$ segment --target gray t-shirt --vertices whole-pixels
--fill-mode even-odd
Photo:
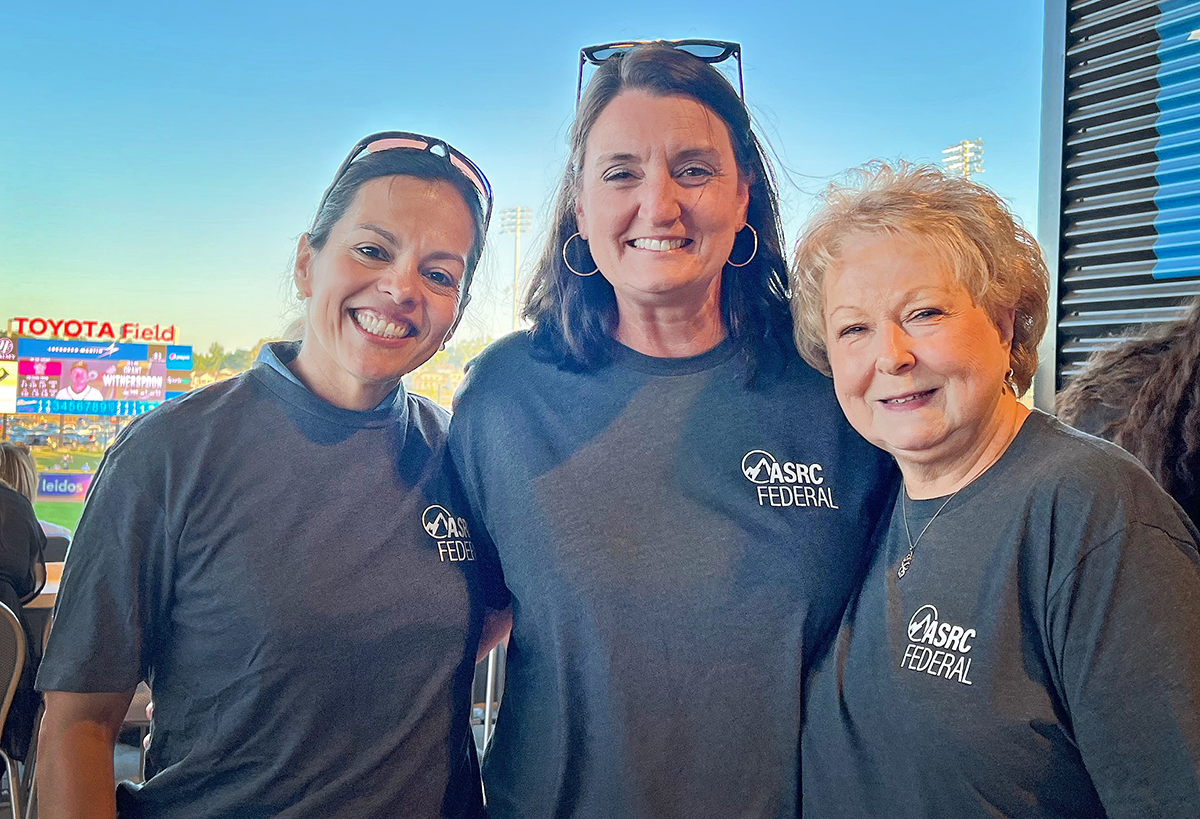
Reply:
[[[757,389],[747,389],[732,343],[691,359],[658,359],[623,350],[614,364],[590,373],[569,372],[534,358],[524,333],[496,343],[473,363],[456,402],[450,445],[481,523],[496,543],[513,600],[515,622],[498,725],[484,768],[489,811],[495,819],[573,817],[626,819],[787,818],[796,816],[801,690],[808,661],[821,641],[830,637],[864,566],[867,537],[889,498],[895,469],[883,453],[867,444],[847,425],[835,401],[831,382],[792,356]]]
[[[462,500],[444,457],[446,412],[400,389],[390,406],[358,413],[331,406],[262,362],[248,373],[169,402],[133,423],[104,457],[74,539],[57,603],[55,627],[37,681],[42,691],[111,692],[129,690],[142,678],[151,683],[156,706],[145,786],[122,785],[117,796],[122,817],[353,819],[480,816],[480,787],[468,724],[469,688],[486,596],[495,607],[508,601],[486,547],[474,542]],[[296,354],[294,345],[276,346],[284,359]]]
[[[1200,817],[1200,563],[1191,526],[1183,512],[1127,453],[1034,411],[999,461],[934,515],[946,500],[897,500],[886,539],[843,623],[836,645],[811,680],[803,738],[803,810],[808,819],[839,817],[937,818]],[[899,503],[906,502],[913,539],[922,531],[910,569],[899,579],[896,568],[909,547]]]

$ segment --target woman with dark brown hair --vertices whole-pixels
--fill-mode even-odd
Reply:
[[[732,42],[680,41],[589,47],[580,60],[601,63],[581,98],[547,248],[538,264],[526,311],[533,329],[499,341],[474,361],[456,401],[450,444],[478,517],[495,543],[513,600],[513,639],[508,653],[504,701],[483,771],[493,819],[555,816],[585,819],[779,819],[796,816],[802,688],[809,663],[839,616],[865,558],[869,533],[885,502],[892,470],[840,417],[830,384],[800,360],[792,346],[780,228],[772,178],[739,93],[710,63],[741,48]]]
[[[487,609],[502,609],[508,601],[484,549],[474,549],[459,492],[445,456],[447,413],[403,388],[402,377],[428,360],[453,333],[466,305],[491,214],[491,187],[476,165],[441,139],[405,132],[386,132],[361,139],[342,164],[298,243],[292,278],[306,314],[301,340],[266,344],[252,370],[170,401],[132,422],[107,452],[88,495],[57,598],[54,629],[37,680],[47,699],[39,746],[38,795],[42,816],[59,818],[222,819],[232,818],[479,819],[484,815],[476,754],[468,725],[469,687]],[[114,784],[113,746],[139,680],[151,686],[155,704],[144,784]]]
[[[1200,526],[1200,298],[1196,299],[1184,319],[1158,326],[1091,356],[1086,366],[1057,397],[1056,411],[1062,420],[1084,431],[1112,441],[1136,456],[1186,511],[1194,523]]]

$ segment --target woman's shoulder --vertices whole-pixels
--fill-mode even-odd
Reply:
[[[409,430],[415,430],[431,447],[438,448],[444,445],[449,429],[451,416],[449,411],[427,397],[406,391],[407,409],[407,422]]]
[[[1035,411],[1026,421],[1023,452],[1015,479],[1027,483],[1030,492],[1052,499],[1064,521],[1089,526],[1094,534],[1117,532],[1141,524],[1161,528],[1173,537],[1191,541],[1185,515],[1136,458],[1114,444],[1076,429],[1047,414]]]
[[[250,380],[250,370],[235,377],[211,384],[170,400],[148,412],[133,419],[119,435],[109,451],[122,452],[149,447],[158,451],[174,446],[191,446],[197,437],[212,438],[213,424],[219,422],[221,417],[254,393]]]
[[[1104,482],[1111,477],[1117,482],[1141,483],[1143,479],[1153,480],[1135,458],[1117,445],[1071,426],[1054,416],[1034,409],[1021,430],[1027,434],[1026,450],[1035,453],[1040,473],[1046,477],[1058,475],[1066,479],[1077,478],[1089,482]]]
[[[516,331],[492,343],[466,364],[464,379],[454,397],[454,412],[456,416],[483,397],[497,395],[509,395],[513,389],[528,389],[531,379],[536,379],[541,371],[551,372],[558,370],[553,364],[541,360],[536,356],[530,336],[526,331]]]
[[[21,516],[33,521],[37,529],[37,521],[33,505],[25,496],[4,482],[0,480],[0,502],[9,509],[18,510]]]
[[[466,370],[468,378],[489,377],[496,373],[503,374],[514,368],[524,368],[535,359],[532,339],[527,331],[515,331],[491,343],[467,364]]]

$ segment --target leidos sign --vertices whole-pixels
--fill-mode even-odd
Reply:
[[[106,321],[71,319],[56,319],[37,317],[14,317],[9,320],[9,330],[17,335],[66,339],[110,340],[114,341],[127,339],[141,341],[172,342],[176,340],[176,325],[145,325],[129,322],[118,324]]]

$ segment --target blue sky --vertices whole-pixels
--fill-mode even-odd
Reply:
[[[497,208],[522,205],[535,213],[535,232],[522,243],[532,245],[565,156],[580,45],[619,39],[705,37],[739,40],[744,46],[746,95],[754,117],[783,167],[782,191],[789,244],[812,200],[830,175],[875,157],[937,160],[943,147],[964,138],[985,139],[985,180],[1006,197],[1030,228],[1036,224],[1043,9],[1041,0],[976,3],[933,0],[818,2],[501,3],[403,2],[381,4],[213,2],[178,8],[163,3],[22,3],[5,10],[0,43],[0,317],[33,316],[177,324],[182,344],[246,347],[280,330],[292,303],[286,278],[290,255],[336,165],[359,136],[392,127],[442,136],[477,160],[496,188]],[[471,312],[460,334],[501,334],[510,328],[513,237],[493,232]]]

